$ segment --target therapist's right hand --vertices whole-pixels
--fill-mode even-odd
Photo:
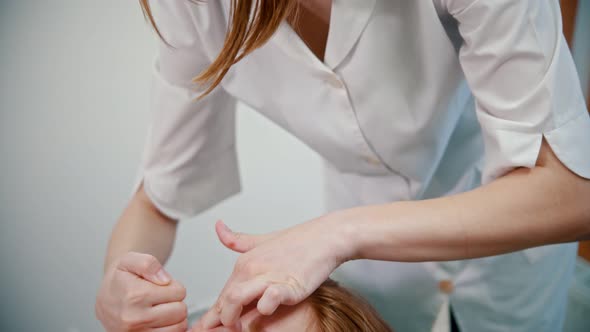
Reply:
[[[184,301],[186,294],[184,286],[177,281],[173,280],[154,256],[133,252],[129,252],[111,264],[104,277],[97,298],[95,309],[97,317],[108,332],[125,332],[129,331],[138,332],[186,332],[188,327],[187,316],[187,307]]]

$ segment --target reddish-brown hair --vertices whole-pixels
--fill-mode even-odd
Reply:
[[[232,66],[244,57],[267,42],[278,28],[281,22],[292,15],[296,16],[297,0],[231,0],[230,13],[230,22],[223,46],[218,56],[206,69],[192,80],[199,85],[208,85],[207,90],[200,96],[202,97],[210,93],[222,80]],[[144,15],[155,30],[160,38],[166,42],[159,31],[150,7],[149,0],[139,0]],[[196,0],[192,2],[201,2]]]
[[[392,330],[378,314],[374,308],[362,298],[354,294],[345,288],[340,286],[334,280],[327,279],[308,299],[312,309],[312,313],[315,317],[315,330],[321,332],[340,332],[345,331],[368,332],[392,332]]]
[[[391,328],[383,321],[373,307],[362,298],[343,287],[329,278],[303,302],[299,304],[308,306],[308,320],[305,325],[300,327],[300,331],[315,332],[393,332]],[[253,332],[260,332],[264,330],[262,321],[255,321],[246,327],[246,331]]]

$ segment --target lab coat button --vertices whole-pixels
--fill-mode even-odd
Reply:
[[[365,161],[366,162],[372,165],[381,165],[381,161],[378,159],[372,156],[364,156],[363,158]]]
[[[453,282],[450,280],[441,280],[438,285],[439,289],[442,293],[449,294],[453,292],[454,288]]]
[[[331,85],[333,87],[339,89],[343,88],[344,86],[343,82],[335,75],[333,74],[331,74],[326,76],[325,81]]]

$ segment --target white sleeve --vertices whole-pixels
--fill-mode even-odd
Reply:
[[[482,130],[486,149],[483,182],[486,183],[517,167],[533,167],[537,160],[543,136],[547,140],[552,149],[563,164],[581,177],[590,178],[590,119],[581,90],[579,81],[570,52],[563,36],[560,8],[557,0],[436,0],[458,21],[460,33],[464,41],[460,51],[460,61],[469,85],[475,97],[477,114]]]
[[[161,42],[153,73],[151,95],[152,120],[145,146],[141,167],[136,183],[136,189],[143,180],[145,192],[161,212],[174,219],[183,219],[191,217],[240,191],[240,181],[235,144],[235,100],[219,87],[203,99],[196,101],[202,90],[197,90],[191,80],[209,65],[210,61],[203,50],[198,32],[196,31],[191,10],[202,10],[189,7],[195,5],[188,1],[155,1],[153,9],[156,23],[164,37],[173,47],[168,46]]]

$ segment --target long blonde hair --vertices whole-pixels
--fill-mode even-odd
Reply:
[[[222,49],[216,59],[206,69],[193,79],[196,84],[208,86],[200,98],[210,93],[222,80],[232,66],[244,57],[267,42],[278,28],[281,22],[288,17],[295,16],[298,4],[297,0],[231,0],[230,11],[230,22]],[[162,40],[166,42],[158,28],[150,7],[149,0],[139,0],[144,15]],[[194,2],[201,2],[198,0],[190,0]]]

